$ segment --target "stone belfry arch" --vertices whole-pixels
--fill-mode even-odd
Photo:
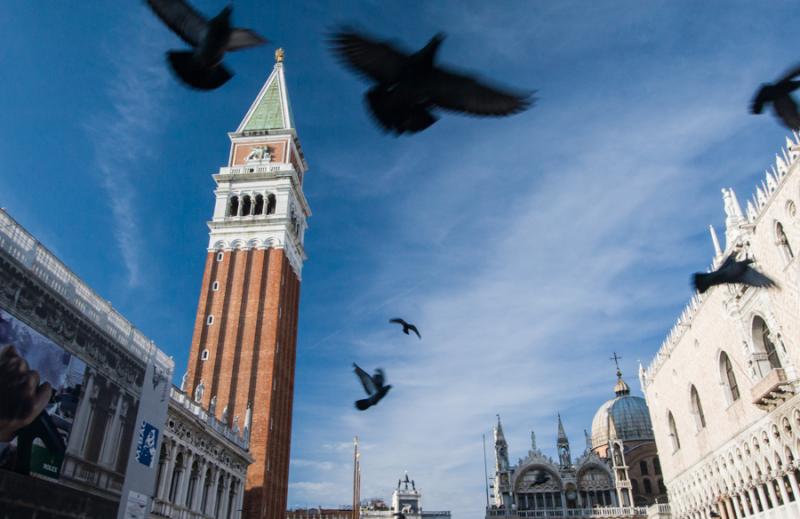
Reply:
[[[216,183],[214,213],[209,223],[210,237],[184,389],[220,421],[249,436],[249,448],[254,461],[247,474],[242,518],[279,518],[285,515],[287,497],[297,329],[302,266],[305,259],[303,239],[310,210],[302,190],[307,165],[294,126],[283,69],[283,51],[278,49],[273,69],[236,131],[229,134],[231,146],[227,164],[213,176]]]

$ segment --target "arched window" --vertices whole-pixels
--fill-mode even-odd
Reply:
[[[730,398],[731,403],[737,401],[740,397],[738,386],[731,362],[726,352],[723,351],[720,356],[720,368],[723,384],[727,389],[727,394]]]
[[[670,433],[669,434],[672,440],[673,452],[674,452],[680,449],[680,442],[674,418],[672,413],[668,410],[668,424]]]
[[[242,199],[242,207],[241,214],[242,216],[246,216],[250,215],[251,211],[251,199],[249,195],[245,195]]]
[[[229,201],[228,212],[228,216],[237,216],[239,208],[239,200],[238,196],[232,196]]]
[[[705,428],[706,424],[704,415],[698,392],[697,393],[696,387],[692,384],[690,391],[691,402],[693,414],[694,414],[696,419],[696,423],[698,430]]]
[[[263,213],[264,206],[264,202],[263,195],[259,194],[257,194],[255,200],[255,206],[253,212],[254,215],[259,215]]]
[[[794,256],[792,249],[789,243],[783,227],[780,222],[776,222],[775,230],[776,238],[776,243],[782,251],[784,258],[787,262],[792,260]]]
[[[652,461],[654,468],[654,472],[656,475],[660,475],[661,473],[660,461],[658,457],[653,457]]]
[[[631,479],[632,492],[635,494],[639,494],[639,490],[638,481],[635,479]]]
[[[274,194],[269,194],[267,197],[267,206],[266,213],[267,215],[274,214],[276,209],[276,198]]]
[[[667,492],[662,479],[658,479],[657,482],[657,484],[659,491],[660,494],[666,494]]]
[[[180,483],[181,478],[183,470],[183,453],[179,453],[176,458],[171,481],[170,488],[168,495],[168,500],[173,503],[175,503],[175,500]]]
[[[756,316],[753,321],[752,331],[753,335],[753,340],[757,348],[766,353],[769,362],[770,368],[775,369],[782,367],[776,347],[772,339],[772,335],[765,321],[760,316]]]
[[[646,460],[641,460],[639,464],[640,466],[640,471],[642,475],[648,475],[648,466]]]
[[[648,477],[643,480],[644,492],[646,494],[651,495],[653,492],[652,486],[650,481]]]

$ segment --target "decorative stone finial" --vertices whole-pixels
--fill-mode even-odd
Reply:
[[[275,59],[276,63],[282,63],[284,60],[285,53],[283,48],[278,48],[275,52]]]

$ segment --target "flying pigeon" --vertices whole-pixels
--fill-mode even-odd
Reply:
[[[385,379],[383,370],[379,368],[375,370],[375,373],[372,377],[356,364],[353,362],[354,371],[359,378],[364,388],[365,392],[369,395],[367,398],[356,401],[355,404],[356,408],[362,411],[378,403],[388,392],[392,386],[384,384]]]
[[[776,82],[771,84],[767,83],[761,85],[752,102],[750,111],[754,114],[761,114],[765,105],[771,103],[775,113],[781,120],[785,126],[796,131],[800,129],[800,114],[798,111],[798,105],[790,94],[800,86],[800,81],[793,79],[800,74],[800,66],[797,66]]]
[[[388,322],[393,323],[401,324],[403,328],[402,332],[409,336],[409,331],[413,331],[421,340],[421,336],[416,326],[407,322],[401,318],[393,318]]]
[[[227,82],[234,75],[221,63],[226,52],[265,44],[267,40],[251,30],[231,27],[230,20],[232,6],[228,5],[214,18],[207,20],[184,0],[147,0],[148,4],[163,22],[184,41],[194,48],[190,51],[168,51],[167,56],[172,68],[179,78],[191,87],[201,90],[213,90]]]
[[[693,283],[696,290],[702,294],[707,291],[710,287],[722,284],[739,283],[750,286],[768,288],[777,287],[776,283],[770,278],[751,267],[753,260],[748,258],[742,261],[736,261],[736,251],[733,251],[726,259],[718,269],[710,273],[695,273],[693,276]]]
[[[532,485],[539,485],[544,483],[550,480],[550,478],[546,471],[539,470],[534,473],[534,480]]]
[[[420,132],[433,124],[439,118],[430,111],[437,107],[446,110],[480,116],[504,116],[523,111],[531,104],[530,94],[505,90],[483,83],[468,75],[434,64],[437,51],[444,38],[442,33],[435,35],[424,48],[412,54],[403,51],[388,42],[373,39],[345,27],[331,36],[330,45],[344,65],[376,84],[365,95],[367,106],[377,122],[385,131],[399,134]]]

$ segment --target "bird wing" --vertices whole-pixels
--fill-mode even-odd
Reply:
[[[768,85],[762,85],[757,92],[753,99],[751,103],[750,111],[754,114],[758,114],[762,113],[764,106],[769,100],[766,92],[767,92]]]
[[[269,41],[257,33],[249,29],[236,28],[231,32],[226,49],[228,51],[233,51],[245,48],[257,46],[267,43]]]
[[[193,46],[197,46],[204,36],[207,30],[207,19],[200,14],[184,0],[147,0],[148,4],[162,21],[174,32],[187,43]]]
[[[800,113],[798,110],[798,106],[791,96],[787,95],[776,98],[773,101],[773,108],[784,124],[786,126],[791,129],[796,130],[800,129]]]
[[[764,274],[750,267],[748,267],[745,272],[738,281],[743,284],[744,284],[756,287],[768,288],[772,288],[777,286],[774,280],[773,280]]]
[[[377,387],[381,387],[384,385],[385,377],[384,371],[379,368],[375,370],[375,374],[373,375],[372,379]]]
[[[332,35],[329,42],[333,50],[344,64],[354,71],[361,75],[382,83],[386,83],[394,81],[400,73],[408,56],[387,42],[378,41],[359,34],[352,30],[344,29]]]
[[[791,68],[780,78],[778,82],[788,81],[799,75],[800,75],[800,63]]]
[[[469,76],[439,68],[432,72],[427,88],[431,101],[440,107],[449,110],[476,115],[491,116],[507,115],[522,111],[529,107],[533,101],[531,95],[503,90],[485,84]]]
[[[370,375],[357,365],[358,364],[353,363],[354,371],[359,378],[366,393],[372,395],[377,392],[378,388],[375,382]]]
[[[389,320],[390,323],[395,323],[400,324],[404,326],[408,325],[407,324],[403,319],[399,318],[394,318]]]
[[[416,326],[412,324],[409,324],[408,327],[409,330],[412,330],[421,340],[421,335]]]
[[[715,272],[723,271],[733,266],[737,262],[736,258],[737,254],[737,251],[732,251],[729,255]]]

